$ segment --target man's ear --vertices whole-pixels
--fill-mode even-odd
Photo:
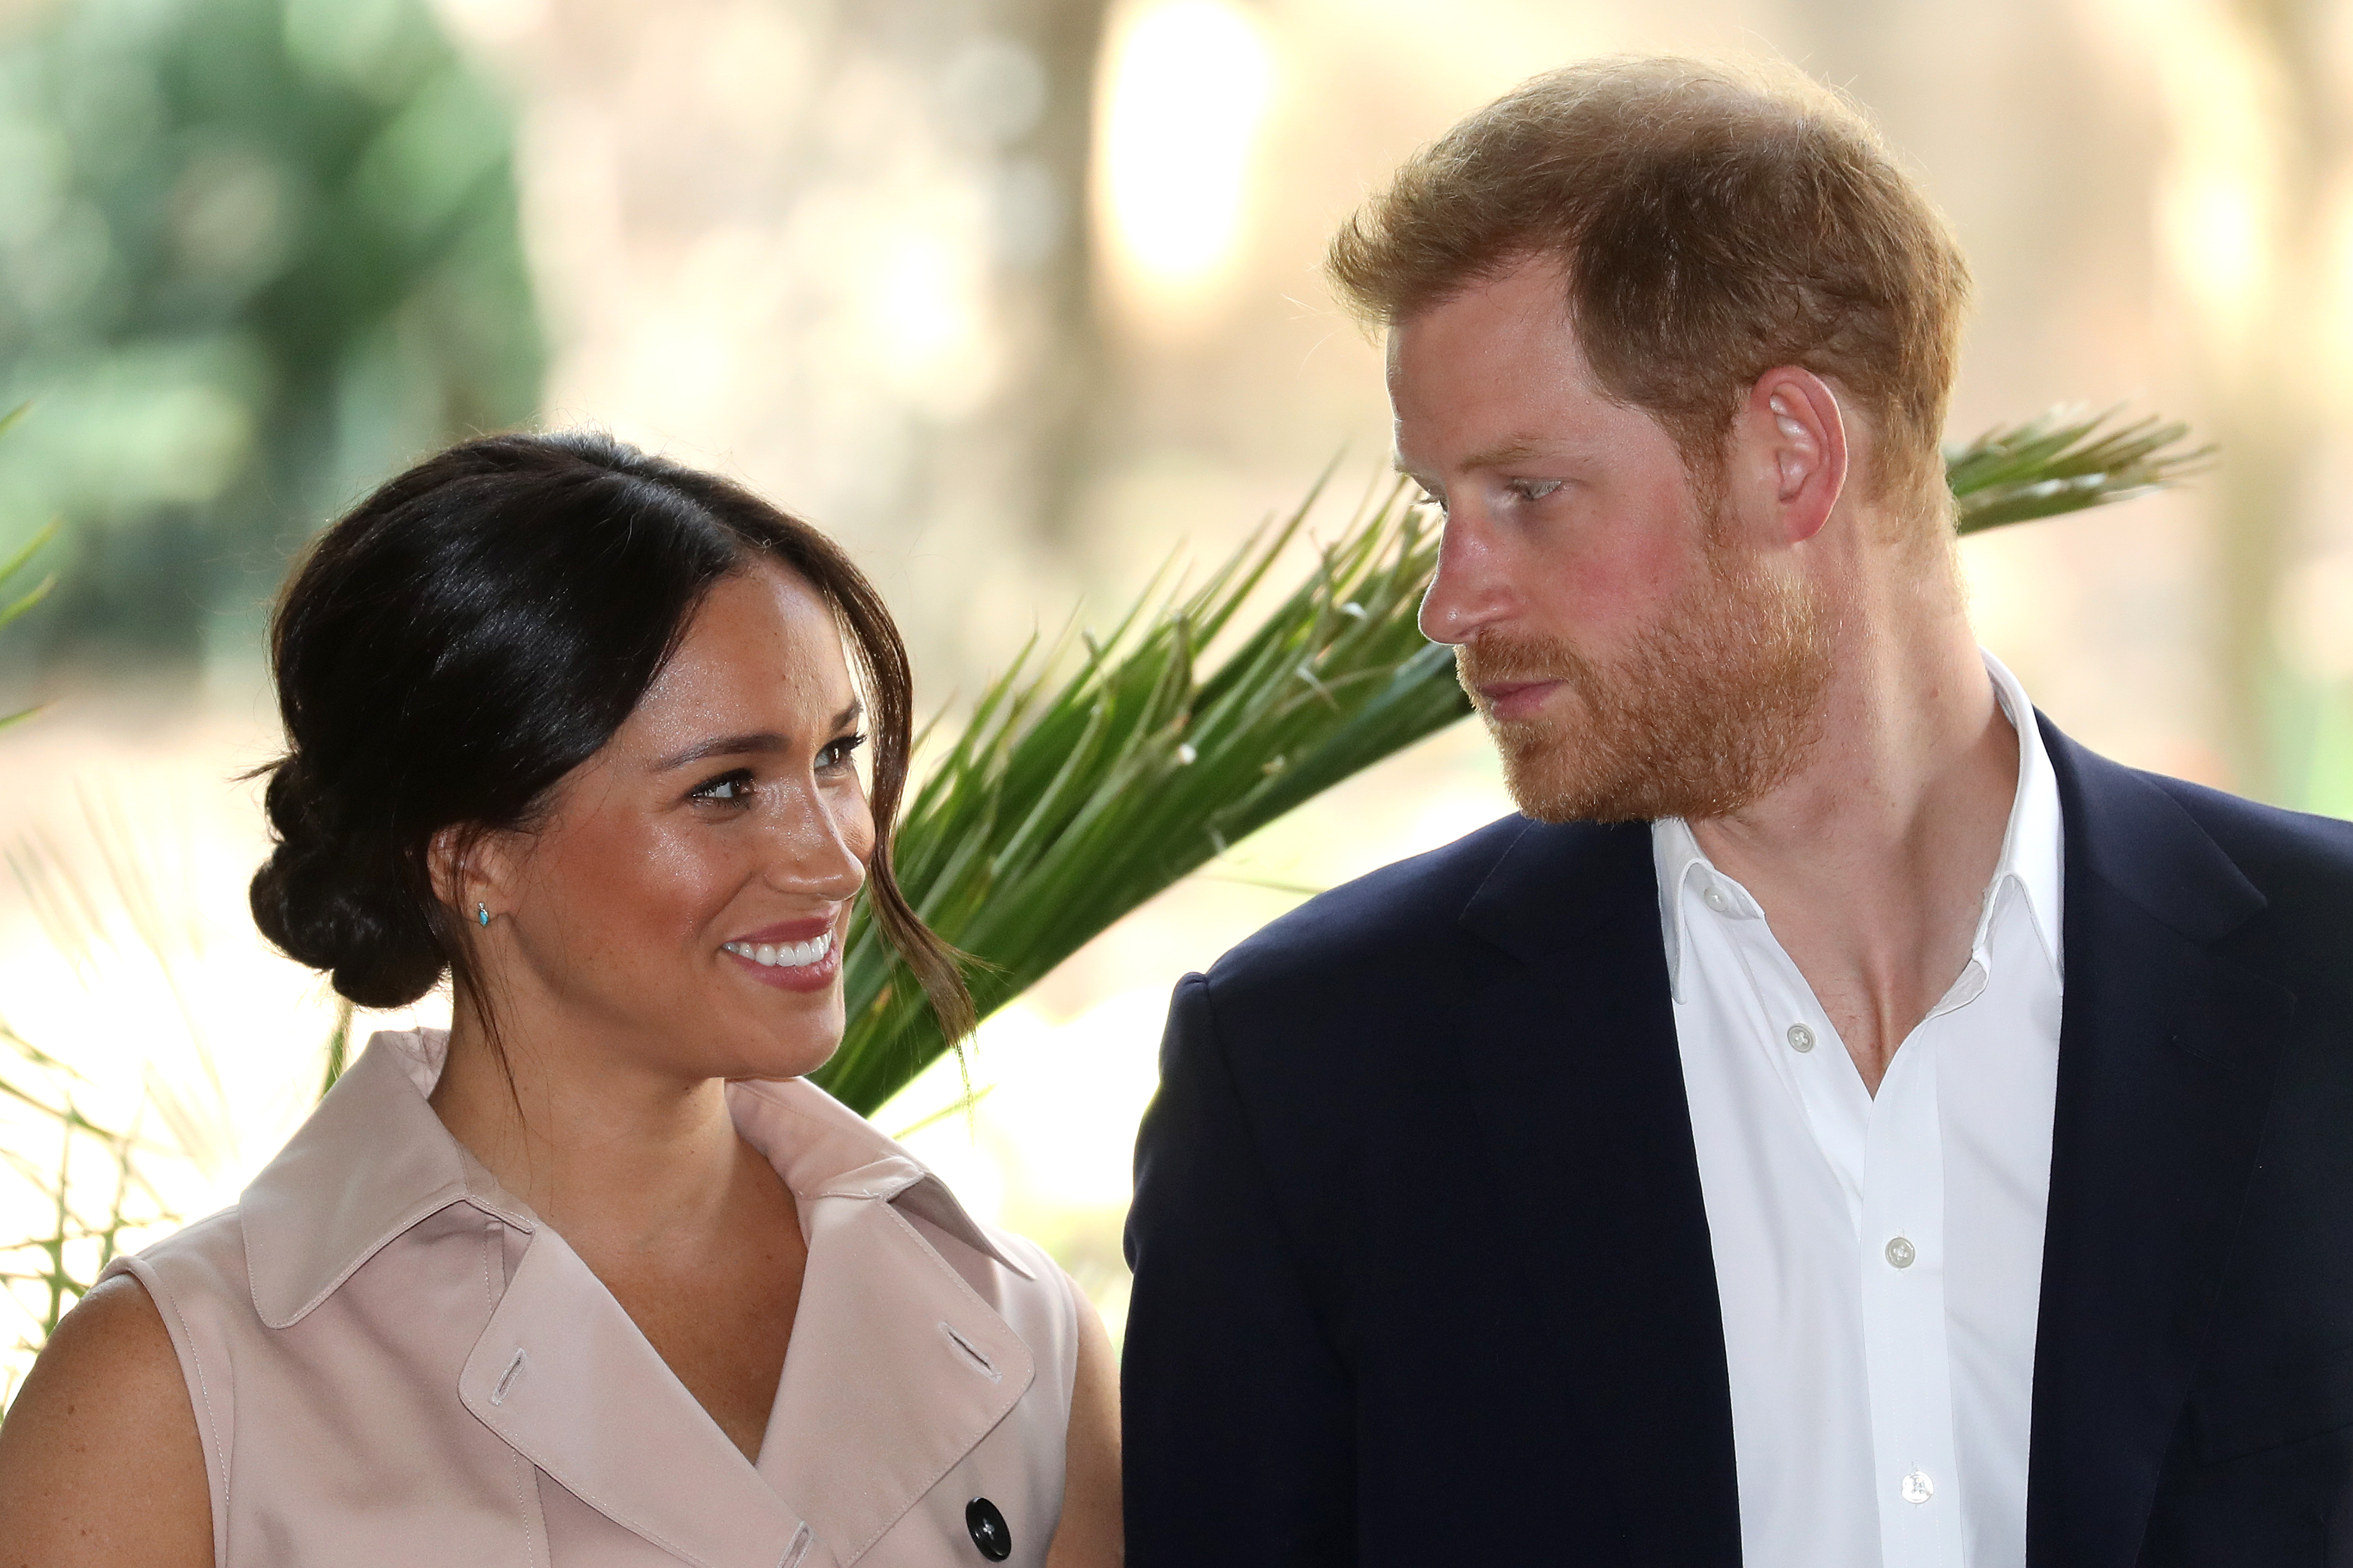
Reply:
[[[1784,543],[1799,543],[1812,538],[1825,525],[1843,490],[1849,462],[1846,430],[1837,395],[1820,377],[1799,366],[1781,366],[1767,372],[1755,383],[1738,416],[1736,444],[1775,535]]]

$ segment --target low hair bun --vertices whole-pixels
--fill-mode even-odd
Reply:
[[[384,1009],[414,1003],[438,983],[446,966],[442,952],[406,885],[402,858],[390,845],[371,845],[336,822],[327,802],[314,787],[298,753],[275,766],[265,793],[265,809],[278,844],[249,885],[251,912],[261,933],[295,961],[330,973],[334,990],[358,1005]]]

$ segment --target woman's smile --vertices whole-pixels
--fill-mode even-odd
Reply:
[[[760,983],[796,991],[820,991],[831,984],[840,971],[840,944],[834,920],[817,919],[775,924],[723,943],[721,951]]]

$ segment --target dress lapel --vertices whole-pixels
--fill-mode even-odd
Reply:
[[[1732,1568],[1740,1558],[1737,1488],[1721,1312],[1668,984],[1648,827],[1530,825],[1466,907],[1460,923],[1480,941],[1470,960],[1461,1055],[1503,1192],[1518,1209],[1525,1254],[1571,1349],[1580,1427],[1602,1435],[1596,1455],[1615,1471],[1625,1560]]]
[[[1006,1322],[918,1231],[902,1207],[925,1212],[927,1198],[949,1199],[936,1179],[902,1155],[844,1174],[803,1205],[810,1256],[792,1341],[759,1465],[776,1490],[807,1510],[818,1533],[848,1568],[1012,1411],[1036,1376],[1032,1354]]]
[[[804,1524],[688,1392],[603,1284],[552,1228],[536,1232],[460,1374],[459,1394],[473,1415],[583,1501],[669,1552],[706,1568],[818,1568],[831,1562]]]
[[[2033,1398],[2028,1511],[2029,1561],[2040,1568],[2122,1568],[2137,1558],[2166,1450],[2180,1418],[2219,1277],[2247,1188],[2294,994],[2217,954],[2216,944],[2263,910],[2264,899],[2173,798],[2153,782],[2077,747],[2044,721],[2044,733],[2059,786],[2065,836],[2064,948],[2066,969]]]
[[[864,1121],[805,1081],[733,1084],[729,1098],[739,1132],[774,1163],[795,1193],[809,1252],[790,1344],[756,1468],[724,1436],[600,1281],[552,1229],[538,1231],[463,1371],[459,1395],[478,1418],[577,1497],[666,1551],[710,1568],[849,1568],[1011,1411],[1035,1379],[1035,1360],[1018,1334],[916,1226],[917,1218],[975,1254],[975,1268],[1029,1271],[999,1250],[935,1177]]]

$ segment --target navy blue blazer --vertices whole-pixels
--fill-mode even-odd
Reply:
[[[1129,1559],[1134,1567],[1528,1563],[1727,1568],[1739,1562],[1738,1494],[1719,1304],[1672,1013],[1647,827],[1535,825],[1515,816],[1314,900],[1177,986],[1162,1055],[1163,1084],[1140,1136],[1127,1255],[1136,1275],[1124,1360]],[[2284,812],[2101,760],[2043,722],[2065,824],[2064,996],[2031,1440],[2028,1560],[2038,1568],[2353,1564],[2353,825]]]

